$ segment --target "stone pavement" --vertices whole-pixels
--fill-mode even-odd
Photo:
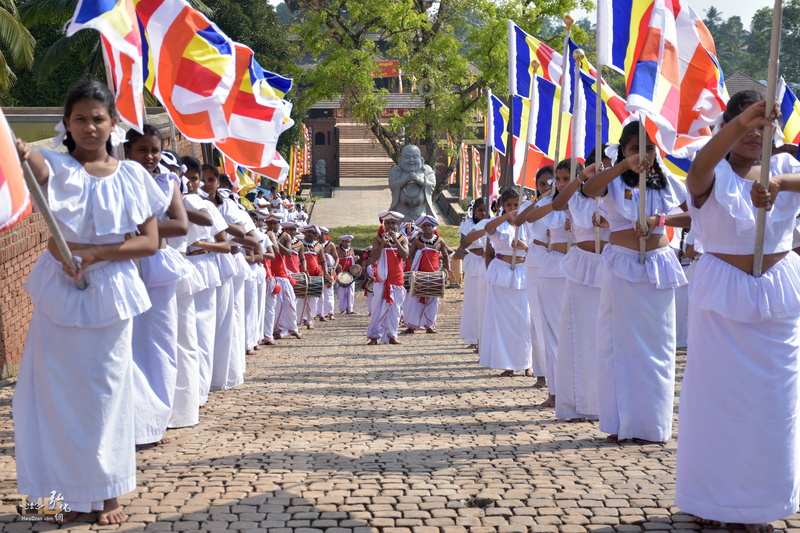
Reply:
[[[438,334],[404,337],[402,346],[365,346],[366,315],[343,317],[307,333],[306,340],[283,340],[249,358],[245,385],[232,390],[213,393],[197,427],[170,431],[173,443],[138,453],[137,491],[122,499],[131,520],[121,526],[100,526],[77,522],[62,529],[140,531],[147,532],[245,530],[280,533],[342,532],[363,533],[504,533],[529,531],[546,533],[700,531],[700,526],[673,507],[675,440],[664,445],[606,444],[595,423],[570,423],[554,419],[552,410],[537,409],[546,392],[532,389],[529,377],[502,378],[476,364],[476,356],[457,339],[461,292],[451,288],[443,304]],[[54,524],[18,522],[12,508],[17,503],[10,404],[13,386],[0,389],[0,443],[5,451],[0,461],[0,531],[11,533],[55,529]],[[774,525],[800,533],[800,517],[796,516]],[[357,311],[364,312],[364,299],[359,295]]]

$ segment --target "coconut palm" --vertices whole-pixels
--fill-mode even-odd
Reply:
[[[8,52],[12,63],[15,67],[30,68],[33,64],[35,40],[23,23],[14,0],[0,0],[0,37]],[[0,89],[7,92],[16,80],[16,76],[10,66],[4,54],[0,50]]]

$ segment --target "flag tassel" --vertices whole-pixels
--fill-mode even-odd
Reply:
[[[777,87],[777,77],[779,65],[780,42],[782,19],[782,0],[775,0],[773,15],[767,89],[766,108],[765,114],[768,119],[775,107]],[[759,208],[757,213],[756,230],[756,239],[754,251],[753,277],[761,277],[763,266],[764,244],[766,220],[766,208]],[[770,160],[772,153],[772,148],[774,128],[765,126],[763,134],[762,157],[760,184],[768,189],[770,176]]]

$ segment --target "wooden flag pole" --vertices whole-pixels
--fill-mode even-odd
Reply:
[[[573,86],[573,117],[575,116],[578,108],[578,98],[580,83],[581,62],[585,59],[585,52],[581,49],[576,49],[573,53],[573,58],[575,62]],[[570,180],[578,178],[575,176],[577,169],[577,159],[575,151],[578,141],[578,135],[579,133],[575,127],[575,120],[573,118],[571,130],[571,143],[573,152],[570,161]],[[573,233],[570,227],[568,234],[567,250],[571,249],[573,238]]]
[[[38,208],[51,232],[51,235],[60,253],[65,264],[76,273],[79,269],[75,262],[71,251],[59,228],[46,199],[27,161],[21,161],[25,181],[30,192]],[[85,280],[82,278],[76,281],[77,286],[80,290],[84,290],[87,285]]]
[[[642,228],[646,231],[647,227],[646,216],[646,179],[647,171],[645,170],[639,174],[639,222]],[[639,120],[640,120],[639,135],[639,151],[640,161],[643,161],[647,156],[646,142],[647,138],[647,133],[645,127],[645,117],[643,113],[640,113]],[[641,237],[639,243],[639,263],[644,265],[646,250],[646,237]]]
[[[565,90],[567,87],[568,65],[569,41],[571,33],[571,27],[574,22],[574,18],[567,14],[564,18],[566,29],[564,41],[564,46],[562,59],[561,90],[559,108],[559,113],[557,119],[557,130],[556,137],[555,158],[554,165],[558,165],[561,154],[560,153],[561,132],[563,119],[563,114],[566,103],[566,97]]]
[[[485,131],[485,150],[484,171],[481,190],[482,192],[482,196],[488,200],[489,193],[488,189],[489,177],[489,158],[492,154],[494,139],[493,129],[494,125],[493,109],[491,100],[492,96],[491,88],[487,93],[487,108],[488,112]],[[488,202],[486,202],[487,213],[489,209]]]
[[[775,0],[773,15],[766,101],[765,115],[768,119],[774,109],[776,98],[782,18],[782,0]],[[753,269],[753,277],[761,277],[763,266],[764,244],[766,220],[766,212],[765,208],[759,208],[757,214]],[[772,151],[774,128],[770,126],[764,128],[763,135],[760,183],[764,188],[768,188],[770,176],[770,162]]]
[[[596,122],[595,127],[595,164],[598,172],[601,168],[603,156],[602,149],[603,142],[602,135],[602,103],[602,65],[598,63],[596,70],[596,107],[595,118]],[[595,237],[595,253],[601,253],[601,228],[597,224],[594,229]],[[595,212],[594,216],[596,224],[600,223],[599,205],[600,199],[598,196],[595,200]]]

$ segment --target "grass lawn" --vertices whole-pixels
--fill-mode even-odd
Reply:
[[[330,237],[334,242],[338,242],[339,235],[353,235],[355,238],[352,244],[352,248],[364,248],[370,245],[378,230],[379,225],[368,225],[364,226],[349,226],[330,228]],[[454,249],[459,246],[460,238],[458,234],[458,226],[439,225],[438,231],[448,245]]]

